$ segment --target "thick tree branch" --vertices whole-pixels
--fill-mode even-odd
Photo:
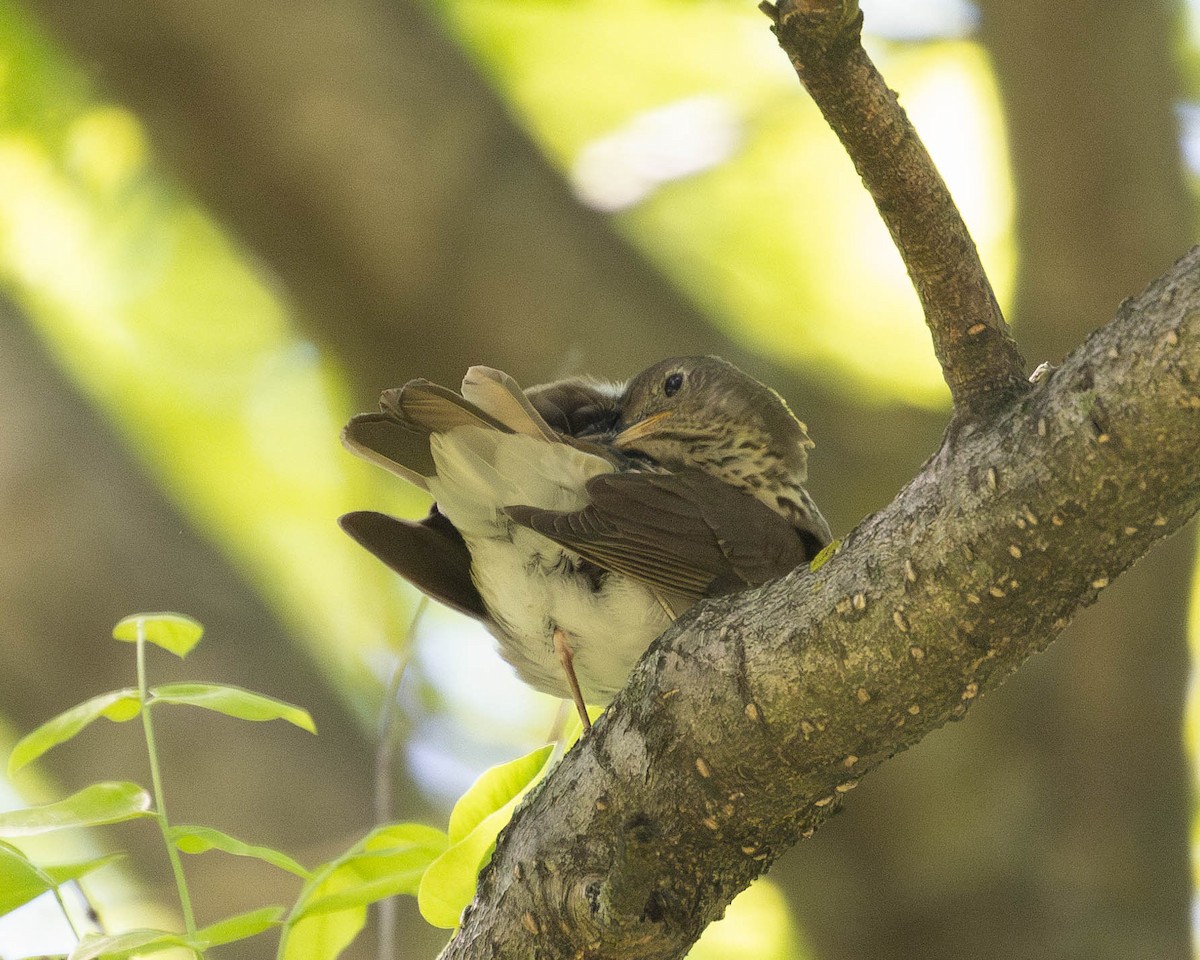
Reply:
[[[986,429],[965,434],[933,458],[889,507],[866,520],[818,572],[802,570],[762,589],[705,603],[651,647],[609,712],[520,809],[501,841],[445,960],[467,957],[679,958],[733,897],[798,838],[809,836],[869,770],[966,710],[1057,634],[1073,616],[1161,538],[1178,529],[1200,505],[1200,250],[1194,250],[1032,390],[1010,402]]]
[[[775,32],[799,77],[848,152],[894,240],[917,291],[958,417],[976,419],[1026,388],[1023,358],[1009,333],[974,244],[943,181],[909,119],[859,42],[862,19],[856,0],[784,0],[776,8],[765,2],[762,8],[773,18]]]

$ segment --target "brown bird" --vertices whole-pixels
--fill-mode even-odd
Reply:
[[[512,378],[488,367],[471,367],[459,394],[421,379],[382,393],[380,413],[356,415],[342,432],[346,448],[426,489],[436,500],[428,517],[415,523],[368,511],[346,514],[339,522],[353,538],[428,595],[483,622],[499,641],[500,651],[527,684],[558,697],[572,696],[585,727],[590,727],[584,703],[608,704],[652,640],[697,600],[765,583],[812,559],[831,539],[829,528],[804,488],[811,439],[779,394],[718,357],[684,357],[656,363],[623,386],[573,378],[522,391]]]

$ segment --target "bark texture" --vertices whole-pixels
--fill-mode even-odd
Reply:
[[[514,816],[444,959],[505,957],[680,958],[725,905],[787,847],[822,823],[868,771],[966,710],[1062,630],[1079,608],[1089,604],[1158,540],[1181,527],[1200,507],[1200,251],[1194,251],[1069,357],[1062,367],[988,426],[946,445],[894,501],[851,533],[836,556],[816,572],[803,570],[761,589],[703,605],[652,646],[611,709]]]
[[[774,31],[801,81],[846,149],[900,251],[922,305],[935,350],[961,420],[984,417],[992,407],[1025,390],[1024,361],[1009,332],[971,236],[944,182],[910,121],[859,42],[863,19],[855,0],[783,0],[777,7],[763,6],[773,19]]]

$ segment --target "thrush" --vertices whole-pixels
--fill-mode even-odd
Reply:
[[[683,357],[658,362],[623,385],[575,377],[523,391],[510,376],[488,367],[471,367],[458,393],[421,379],[382,393],[379,412],[355,416],[342,432],[346,448],[429,491],[435,501],[427,518],[414,522],[367,511],[345,514],[339,524],[359,543],[429,596],[482,622],[497,639],[500,651],[524,681],[540,691],[573,699],[586,729],[590,724],[584,704],[607,705],[644,651],[669,624],[701,599],[761,585],[810,560],[831,540],[830,529],[804,487],[811,439],[778,393],[717,357]]]

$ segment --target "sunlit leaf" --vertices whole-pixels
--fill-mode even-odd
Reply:
[[[101,694],[62,713],[38,727],[19,741],[14,748],[9,758],[8,771],[10,777],[25,766],[56,746],[69,740],[97,719],[103,717],[116,722],[124,722],[137,716],[140,711],[140,703],[137,690],[125,689]]]
[[[169,948],[194,946],[182,935],[160,930],[141,928],[113,935],[86,934],[68,956],[68,960],[123,960],[135,954],[139,956],[152,954]]]
[[[448,833],[452,845],[461,841],[487,817],[507,804],[530,786],[542,773],[553,751],[552,745],[546,745],[514,760],[492,767],[485,771],[457,801],[450,816]]]
[[[310,916],[285,926],[281,945],[278,956],[280,960],[335,960],[355,938],[365,925],[368,909],[364,906]],[[331,895],[354,884],[353,878],[340,875],[330,875],[319,887],[314,888],[314,893],[321,896]]]
[[[429,866],[421,880],[418,892],[418,905],[423,917],[434,926],[450,929],[457,926],[463,909],[473,897],[479,872],[491,856],[498,833],[508,822],[524,793],[541,778],[550,763],[553,749],[549,744],[516,760],[488,769],[457,802],[450,820],[450,847]]]
[[[287,923],[280,953],[281,960],[334,960],[359,933],[366,921],[366,904],[399,893],[414,893],[423,869],[447,846],[446,834],[421,824],[407,823],[387,825],[376,829],[336,859],[317,868],[298,900]]]
[[[182,658],[186,656],[200,640],[203,634],[203,626],[194,619],[178,613],[162,612],[137,614],[122,619],[113,630],[113,638],[127,642],[137,642],[140,628],[143,632],[144,639]]]
[[[7,844],[0,843],[0,915],[7,913],[53,888],[54,882],[47,876],[19,850]]]
[[[278,925],[285,911],[281,906],[270,906],[240,914],[215,923],[197,932],[197,940],[205,943],[206,947],[216,946],[252,937]]]
[[[198,854],[212,850],[217,850],[234,855],[258,859],[303,878],[310,877],[310,872],[286,854],[269,847],[250,845],[213,828],[195,825],[177,825],[170,828],[171,840],[180,851],[190,854]]]
[[[181,683],[157,687],[152,691],[154,704],[159,702],[192,705],[248,721],[267,721],[280,719],[315,734],[315,725],[309,713],[304,709],[270,697],[240,688],[226,685],[191,683]]]
[[[376,830],[348,853],[324,868],[330,876],[339,875],[353,882],[331,893],[303,895],[293,912],[293,920],[300,920],[309,916],[366,905],[397,894],[416,894],[422,876],[428,867],[447,847],[447,835],[441,831],[418,823],[391,824]]]
[[[837,553],[841,546],[842,541],[839,539],[835,539],[820,550],[816,556],[810,562],[810,569],[813,573],[819,570]]]
[[[418,892],[418,906],[422,915],[431,925],[445,929],[457,928],[463,910],[474,896],[479,873],[489,860],[499,833],[510,819],[518,798],[485,818],[467,836],[451,847],[429,866],[421,880]]]
[[[86,875],[120,858],[120,854],[109,855],[78,863],[38,867],[21,850],[0,841],[0,915],[7,913],[53,888]]]
[[[52,878],[56,884],[61,885],[70,881],[76,880],[101,868],[124,858],[126,854],[120,853],[114,853],[84,861],[75,863],[48,865],[42,868],[46,874]]]
[[[104,825],[152,815],[150,794],[137,784],[129,782],[101,782],[84,788],[64,800],[44,805],[0,813],[0,836],[11,837],[30,835],[68,828]]]

